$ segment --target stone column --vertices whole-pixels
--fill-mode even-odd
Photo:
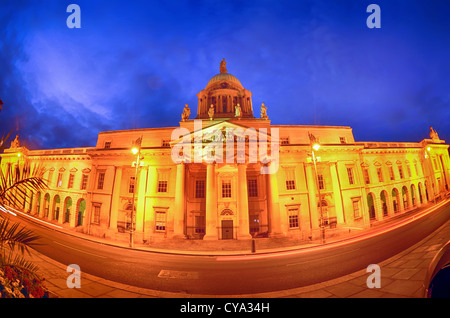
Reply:
[[[335,211],[337,219],[337,224],[345,224],[344,219],[342,203],[342,198],[341,189],[339,183],[337,167],[337,163],[332,163],[330,167],[331,178],[335,201]]]
[[[249,222],[248,199],[247,178],[246,171],[247,165],[241,162],[238,166],[238,204],[239,226],[238,239],[251,239],[252,237],[249,232]]]
[[[270,173],[266,175],[267,193],[267,198],[268,212],[270,223],[270,228],[269,235],[272,237],[280,237],[285,236],[283,229],[283,222],[280,211],[279,200],[278,183],[276,173]]]
[[[116,166],[116,172],[114,181],[114,185],[112,195],[111,211],[109,229],[115,232],[117,231],[117,223],[119,206],[120,194],[122,179],[122,174],[123,168],[122,166],[118,166],[117,168]],[[136,183],[135,186],[136,188]]]
[[[206,193],[206,223],[205,234],[203,238],[205,240],[218,240],[217,221],[217,197],[216,193],[217,191],[216,187],[215,168],[215,163],[207,163]]]
[[[184,238],[185,208],[185,163],[182,162],[177,165],[176,181],[175,198],[174,223],[174,234],[173,232],[174,237]]]
[[[145,209],[146,193],[147,178],[147,174],[148,168],[143,166],[138,173],[139,175],[139,182],[137,190],[137,200],[135,218],[136,230],[136,234],[143,234],[143,229]],[[137,186],[137,181],[136,184]]]

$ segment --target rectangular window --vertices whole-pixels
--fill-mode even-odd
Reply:
[[[222,183],[222,198],[231,198],[231,181],[227,181],[223,180]]]
[[[258,197],[258,193],[257,180],[255,179],[248,179],[248,196],[251,197]]]
[[[157,192],[165,192],[163,193],[167,192],[168,182],[164,180],[160,180],[159,182],[158,180],[158,187]]]
[[[352,185],[355,183],[354,181],[353,168],[351,167],[347,167],[347,172],[348,176],[349,184]]]
[[[195,189],[195,198],[205,198],[205,180],[196,180]]]
[[[161,232],[165,231],[166,221],[166,212],[162,211],[156,211],[155,224],[155,230]]]
[[[408,178],[411,178],[411,169],[409,164],[407,164],[407,170]]]
[[[255,215],[249,215],[249,225],[250,233],[258,233],[260,228],[259,229],[259,224],[260,220],[259,219],[259,215],[257,214],[253,214]]]
[[[86,174],[84,174],[82,175],[81,190],[85,190],[87,189],[88,175]]]
[[[285,171],[286,177],[286,189],[289,190],[295,190],[296,187],[295,182],[295,174],[294,170],[287,170]]]
[[[384,181],[383,177],[382,168],[380,167],[378,168],[377,169],[377,173],[379,182],[382,183]]]
[[[390,180],[395,180],[395,178],[394,171],[392,166],[390,166],[388,167],[390,178]]]
[[[416,176],[419,176],[419,173],[417,163],[414,163],[414,168]]]
[[[102,190],[104,186],[105,175],[105,171],[99,171],[98,178],[97,188],[98,190]]]
[[[133,175],[131,178],[130,176],[129,185],[129,193],[134,193],[135,189],[135,178]]]
[[[346,142],[346,138],[344,137],[338,137],[340,138],[340,142],[341,144],[345,144]]]
[[[70,174],[69,177],[68,185],[68,189],[69,189],[73,188],[74,176],[74,174]]]
[[[318,181],[319,189],[323,190],[325,188],[324,185],[324,179],[322,174],[318,174]]]
[[[104,145],[104,149],[110,149],[111,147],[111,141],[106,141]]]
[[[165,193],[168,192],[168,183],[170,170],[159,170],[157,173],[158,177],[157,190],[157,192],[161,193]]]
[[[280,145],[288,145],[290,144],[289,139],[289,137],[280,137]]]
[[[361,217],[360,206],[360,200],[358,199],[353,199],[352,202],[353,210],[354,214],[354,218],[356,219]]]
[[[368,168],[363,168],[363,175],[365,183],[366,184],[370,184],[370,177]]]
[[[162,147],[170,147],[170,140],[162,140]]]
[[[398,167],[400,179],[403,179],[404,177],[403,173],[403,169],[401,165],[398,166]]]
[[[101,203],[93,203],[93,208],[94,210],[92,223],[96,224],[100,224],[101,207]]]
[[[48,186],[50,187],[52,183],[53,175],[54,171],[52,169],[50,172],[49,170],[48,181]]]
[[[62,175],[63,175],[61,172],[58,174],[57,187],[61,187],[62,185]]]
[[[289,227],[291,229],[295,228],[299,228],[299,211],[298,207],[293,207],[288,209]]]

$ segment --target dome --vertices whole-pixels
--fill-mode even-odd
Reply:
[[[243,88],[242,84],[240,82],[234,75],[227,73],[219,73],[211,78],[208,83],[206,87],[207,88],[215,84],[215,83],[226,82],[230,82],[236,85],[240,88]]]

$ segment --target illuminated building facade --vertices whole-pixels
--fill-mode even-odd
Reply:
[[[23,207],[25,212],[74,230],[115,240],[126,240],[134,217],[134,240],[139,243],[166,240],[186,239],[203,240],[245,240],[254,237],[287,237],[305,241],[320,238],[322,224],[331,235],[357,228],[367,228],[373,223],[426,204],[440,198],[449,190],[450,172],[449,148],[431,127],[430,138],[417,142],[356,142],[349,126],[271,125],[265,105],[261,105],[261,113],[255,118],[251,92],[244,88],[238,79],[227,72],[225,61],[221,61],[220,74],[215,75],[198,95],[196,118],[190,118],[190,109],[186,104],[179,126],[171,127],[99,132],[96,147],[41,150],[31,150],[21,147],[17,138],[1,156],[1,168],[26,162],[45,166],[44,178],[48,181],[49,191],[30,194],[30,202]],[[236,159],[237,138],[225,136],[220,142],[230,141],[232,146],[224,148],[225,157],[233,160],[186,160],[179,162],[173,161],[173,149],[183,144],[182,140],[193,141],[193,152],[206,146],[212,141],[203,139],[211,131],[247,131],[251,127],[256,133],[256,150],[259,154],[261,140],[267,139],[270,145],[279,140],[279,156],[276,173],[262,173],[262,168],[273,164],[253,155],[251,146],[252,136],[245,136],[243,162]],[[139,166],[135,167],[137,156],[130,151],[140,141]],[[311,136],[321,145],[313,154]],[[200,130],[203,137],[195,139]]]

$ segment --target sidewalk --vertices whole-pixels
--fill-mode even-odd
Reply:
[[[164,292],[141,288],[110,281],[84,273],[81,274],[81,289],[68,289],[66,282],[69,275],[66,271],[66,266],[32,250],[30,259],[40,268],[39,274],[45,279],[45,285],[51,293],[51,297],[60,298],[185,298],[193,297],[198,298],[225,297],[260,298],[279,298],[283,297],[294,298],[344,298],[351,297],[374,298],[413,298],[422,297],[421,290],[428,266],[435,254],[450,238],[450,219],[437,230],[419,242],[402,252],[378,264],[381,270],[381,288],[369,289],[366,284],[367,277],[371,274],[363,270],[331,280],[313,285],[280,291],[256,294],[234,295],[219,295],[221,296]],[[304,247],[311,247],[310,243]]]

